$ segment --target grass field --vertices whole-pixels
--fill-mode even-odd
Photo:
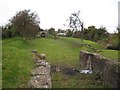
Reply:
[[[80,39],[70,38],[62,38],[64,37],[56,39],[50,38],[41,38],[33,40],[28,41],[26,42],[19,38],[6,39],[2,41],[2,46],[3,44],[2,51],[2,67],[3,73],[2,71],[3,77],[2,82],[3,88],[8,88],[27,87],[27,83],[30,78],[30,71],[34,68],[34,64],[32,61],[32,55],[31,50],[38,50],[39,53],[45,53],[47,57],[47,59],[46,60],[50,62],[52,66],[53,65],[61,66],[72,68],[79,68],[79,56],[80,50],[86,50],[90,51],[90,49],[85,47],[82,47],[81,45],[81,41]],[[59,73],[53,72],[55,73],[51,73],[52,78],[52,82],[53,88],[84,88],[84,87],[88,88],[93,87],[97,87],[101,88],[104,87],[108,87],[105,85],[103,85],[98,82],[92,81],[93,76],[82,75],[68,76],[61,73]],[[117,60],[118,55],[118,51],[108,50],[104,49],[103,47],[96,43],[90,41],[84,40],[84,43],[89,44],[94,47],[98,49],[104,51],[100,53],[104,56],[114,60]],[[76,84],[77,82],[77,85],[73,85]]]

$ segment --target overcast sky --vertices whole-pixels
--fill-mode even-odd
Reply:
[[[115,31],[117,26],[118,26],[118,1],[120,1],[120,0],[0,0],[0,25],[3,25],[7,24],[9,19],[14,16],[17,11],[27,9],[31,9],[31,11],[36,11],[38,14],[40,18],[40,27],[44,29],[49,29],[47,28],[53,27],[57,29],[60,28],[65,29],[63,28],[68,28],[62,24],[67,23],[66,18],[67,20],[71,13],[76,12],[79,10],[80,10],[80,19],[83,21],[86,28],[91,25],[93,25],[97,27],[97,28],[101,26],[105,26],[107,28],[108,32],[112,32],[111,33]]]

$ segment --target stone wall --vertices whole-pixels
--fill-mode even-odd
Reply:
[[[119,82],[120,84],[120,78],[119,80],[120,76],[120,62],[115,62],[117,61],[110,60],[104,57],[97,54],[92,53],[84,51],[80,51],[80,62],[81,70],[89,70],[87,69],[94,71],[92,72],[100,75],[101,82],[102,81],[104,83],[109,85],[114,88],[120,87]]]
[[[50,71],[50,63],[45,60],[41,60],[38,58],[36,58],[38,56],[35,56],[37,54],[35,53],[36,54],[32,56],[34,56],[33,58],[34,58],[33,60],[35,64],[35,68],[31,71],[31,78],[28,83],[28,87],[31,88],[52,88],[51,80]]]

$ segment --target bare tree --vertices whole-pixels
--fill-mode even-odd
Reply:
[[[73,33],[75,31],[81,31],[82,40],[83,42],[83,31],[84,27],[83,22],[80,20],[79,16],[80,12],[80,10],[76,13],[72,13],[70,17],[69,18],[69,27],[73,29]]]

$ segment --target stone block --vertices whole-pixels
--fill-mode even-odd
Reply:
[[[93,72],[94,73],[98,74],[103,82],[104,83],[110,85],[112,87],[116,88],[120,87],[119,82],[120,84],[120,79],[119,81],[120,75],[120,62],[114,61],[106,58],[100,55],[94,53],[90,53],[85,51],[80,51],[80,62],[81,70],[84,70],[89,67]],[[91,62],[91,66],[90,64]]]

